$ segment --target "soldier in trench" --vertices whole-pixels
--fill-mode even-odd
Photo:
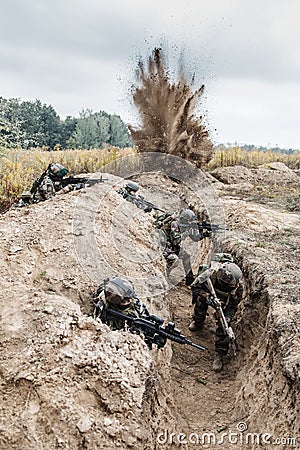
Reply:
[[[235,315],[239,304],[243,296],[243,290],[242,279],[243,275],[239,266],[229,259],[228,261],[218,265],[211,269],[210,278],[215,293],[221,304],[224,315],[229,327]],[[213,304],[209,300],[211,296],[211,292],[207,280],[200,276],[210,268],[205,265],[200,265],[197,276],[191,287],[192,291],[192,302],[194,305],[193,319],[189,326],[189,330],[193,332],[201,330],[206,318],[209,304]],[[215,313],[216,323],[217,325],[215,335],[215,354],[213,364],[213,369],[217,372],[221,371],[223,366],[223,358],[227,355],[229,348],[229,339]]]
[[[118,311],[127,316],[137,318],[149,316],[149,313],[146,306],[137,297],[133,285],[127,278],[116,277],[114,278],[108,278],[103,281],[93,295],[95,306],[93,314],[95,318],[100,318],[100,320],[114,330],[120,330],[126,327],[126,319],[106,318],[105,311],[108,308]]]
[[[191,262],[191,257],[187,250],[183,248],[183,241],[188,238],[195,242],[198,242],[207,237],[210,237],[211,233],[206,230],[201,231],[197,225],[198,222],[194,213],[191,209],[182,209],[179,214],[168,212],[158,216],[154,224],[154,225],[159,231],[162,244],[164,244],[163,256],[165,257],[167,264],[167,270],[166,275],[169,276],[171,271],[175,268],[180,260],[182,261],[185,273],[185,283],[189,286],[194,280]]]

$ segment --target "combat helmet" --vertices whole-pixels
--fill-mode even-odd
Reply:
[[[193,222],[197,221],[197,219],[194,213],[191,209],[182,209],[180,212],[179,218],[178,220],[179,224],[189,224]]]
[[[130,193],[132,191],[137,192],[139,189],[139,185],[136,183],[132,181],[130,181],[126,184],[125,189]]]
[[[134,288],[131,282],[124,278],[116,277],[111,279],[106,279],[104,283],[104,292],[106,301],[111,304],[120,308],[125,308],[129,306],[132,298],[135,298],[135,293]]]
[[[51,163],[48,168],[48,172],[49,176],[51,176],[55,178],[62,178],[68,173],[68,169],[61,165],[62,164],[55,163]]]
[[[216,275],[217,279],[220,283],[224,283],[230,286],[236,286],[242,277],[242,272],[238,266],[234,263],[230,262],[226,262],[219,268]]]

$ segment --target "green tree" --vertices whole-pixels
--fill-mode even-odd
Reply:
[[[15,99],[7,100],[0,96],[0,145],[10,148],[22,147],[23,141],[25,137],[25,134],[22,128],[22,121],[19,116],[19,100]]]
[[[72,137],[69,141],[69,144],[73,144],[70,146],[85,149],[96,147],[97,135],[97,123],[95,118],[93,115],[91,110],[87,109],[80,112],[80,116],[77,122],[75,132]]]
[[[114,115],[110,116],[110,139],[109,143],[114,146],[117,146],[122,148],[131,146],[132,144],[127,126],[125,124],[118,115]]]
[[[61,122],[60,127],[60,143],[63,149],[68,147],[68,142],[72,136],[75,132],[78,120],[77,118],[71,116],[67,116],[65,120]]]
[[[77,122],[75,131],[67,143],[71,148],[75,148],[75,147],[87,149],[94,148],[102,148],[105,143],[121,147],[125,147],[130,145],[130,137],[128,129],[119,116],[114,115],[112,116],[104,111],[100,111],[94,113],[89,109],[81,111],[80,116]]]

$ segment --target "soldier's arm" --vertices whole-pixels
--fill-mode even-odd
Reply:
[[[203,283],[199,284],[196,283],[194,286],[193,284],[191,289],[192,291],[192,303],[194,304],[197,302],[196,301],[200,303],[208,303],[208,300],[211,295],[208,289],[207,283]]]
[[[139,317],[145,316],[149,316],[150,315],[148,310],[145,304],[142,302],[137,298],[136,297],[135,304],[135,308],[137,312]]]
[[[239,284],[239,285],[236,290],[232,296],[226,309],[226,314],[225,312],[226,318],[232,320],[237,311],[239,303],[241,302],[243,294],[243,289],[242,285]]]
[[[197,228],[191,228],[190,231],[189,236],[193,241],[198,242],[202,240],[207,237],[210,237],[211,235],[211,233],[209,231],[205,230],[202,231]]]
[[[179,245],[182,239],[182,234],[179,229],[177,221],[173,221],[171,224],[170,231],[169,239],[172,245]]]

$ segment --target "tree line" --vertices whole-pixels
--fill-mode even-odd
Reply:
[[[110,115],[104,111],[94,112],[88,109],[80,111],[79,117],[68,116],[63,121],[52,106],[44,104],[39,100],[31,101],[25,101],[15,98],[6,99],[0,96],[0,147],[9,148],[19,148],[26,149],[42,147],[48,150],[58,149],[75,148],[81,149],[102,148],[106,144],[122,148],[132,146],[130,134],[126,125],[118,115]]]
[[[246,144],[240,145],[236,143],[234,144],[220,144],[215,147],[217,149],[223,150],[235,148],[240,148],[241,150],[250,151],[255,151],[268,152],[270,151],[276,153],[290,154],[299,153],[299,150],[290,148],[289,149],[276,147],[272,147],[258,146],[251,144]]]

